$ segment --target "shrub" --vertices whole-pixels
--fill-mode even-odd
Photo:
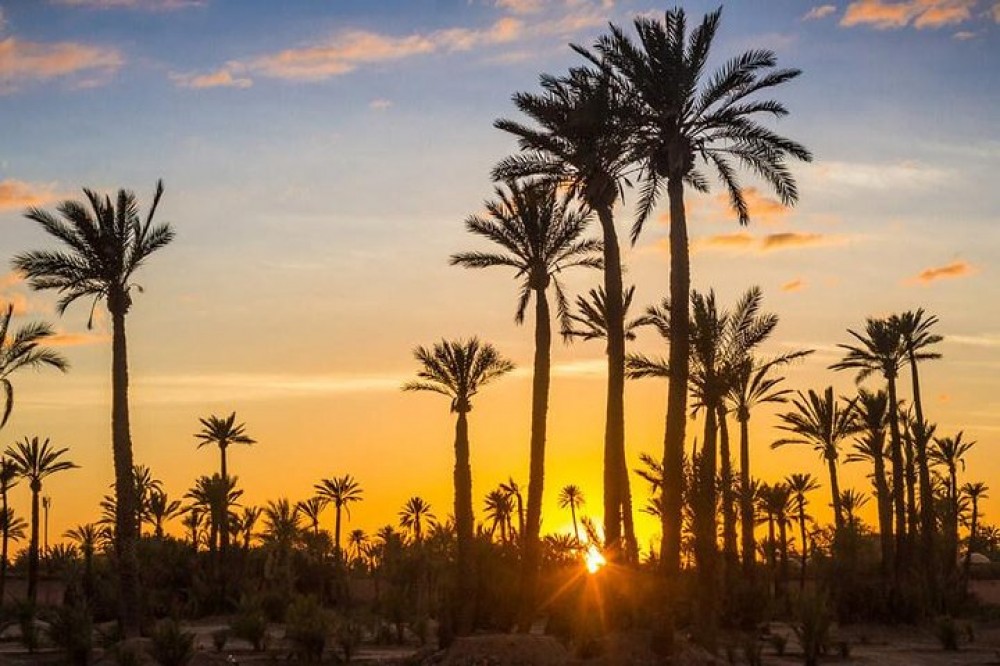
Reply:
[[[24,601],[17,604],[17,618],[21,633],[21,640],[24,647],[28,649],[29,653],[34,653],[38,646],[39,642],[39,636],[36,621],[36,610],[34,605],[28,601]]]
[[[253,647],[254,651],[259,652],[263,650],[267,631],[267,618],[261,606],[252,598],[246,597],[241,604],[237,613],[231,621],[230,628],[233,636],[248,641]]]
[[[950,651],[957,651],[959,648],[959,629],[957,624],[951,616],[941,616],[936,623],[936,635],[940,643],[943,650]]]
[[[66,605],[58,608],[50,617],[48,633],[53,643],[64,650],[67,654],[68,663],[87,665],[93,645],[93,628],[92,619],[89,612],[83,607]]]
[[[224,628],[214,631],[212,634],[212,640],[214,648],[218,652],[222,652],[224,649],[229,637],[230,631],[229,629]]]
[[[317,661],[321,659],[331,627],[331,619],[327,611],[323,609],[317,599],[312,596],[301,596],[294,599],[287,610],[286,619],[286,636],[294,645],[299,656],[308,661]]]
[[[349,663],[362,639],[363,633],[363,628],[361,623],[356,619],[349,616],[345,616],[338,619],[334,632],[336,641],[342,653],[345,662]]]
[[[182,630],[179,623],[174,620],[167,620],[160,623],[154,631],[151,637],[150,652],[155,661],[162,666],[184,666],[194,657],[194,634]]]
[[[821,652],[825,650],[828,640],[830,628],[832,621],[830,611],[824,598],[820,596],[802,598],[799,605],[798,621],[792,624],[792,628],[802,647],[805,666],[816,666]]]

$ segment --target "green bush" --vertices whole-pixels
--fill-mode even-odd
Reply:
[[[231,621],[230,628],[233,636],[249,642],[253,647],[254,651],[261,652],[264,648],[268,624],[266,615],[257,601],[250,597],[246,597],[241,604],[237,613]]]
[[[154,631],[151,637],[150,652],[155,661],[162,666],[184,666],[194,657],[194,634],[182,630],[179,623],[174,620],[167,620],[160,623]]]
[[[294,599],[287,610],[286,619],[286,638],[294,644],[297,654],[306,661],[320,661],[325,648],[328,635],[331,630],[331,619],[329,613],[323,609],[317,599],[312,596],[301,596]]]
[[[90,613],[84,607],[67,605],[58,608],[49,618],[49,627],[48,631],[51,641],[66,652],[68,663],[86,665],[89,661],[90,654],[93,646],[93,625]]]

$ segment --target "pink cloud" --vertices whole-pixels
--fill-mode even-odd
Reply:
[[[247,88],[252,86],[252,80],[246,76],[234,75],[233,67],[227,66],[213,72],[202,74],[170,74],[171,80],[180,87],[198,89],[221,87]]]
[[[49,80],[83,73],[109,75],[118,70],[124,62],[123,56],[115,49],[69,42],[47,43],[25,41],[12,37],[0,40],[0,89],[11,89],[24,82]]]
[[[900,28],[912,25],[917,28],[935,28],[960,23],[971,18],[977,0],[907,0],[901,1],[873,0],[856,0],[848,5],[840,24],[844,26],[869,25],[877,29],[887,29]]]
[[[59,198],[51,186],[34,184],[12,179],[0,180],[0,211],[19,210],[34,206],[41,206]]]
[[[812,7],[802,18],[802,20],[821,20],[835,13],[837,9],[836,5],[828,4]]]
[[[906,281],[910,283],[916,283],[925,285],[940,280],[967,277],[974,273],[974,267],[970,264],[964,261],[959,260],[942,266],[926,268],[913,277]]]

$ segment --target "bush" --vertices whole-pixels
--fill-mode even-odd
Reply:
[[[21,641],[24,647],[28,649],[29,653],[34,653],[38,646],[39,642],[39,636],[36,621],[36,610],[34,605],[28,601],[17,603],[17,618],[21,633]]]
[[[230,631],[231,630],[223,628],[215,631],[212,634],[212,640],[214,648],[218,652],[222,652],[224,649],[229,637]]]
[[[361,623],[357,619],[347,616],[338,618],[334,632],[337,645],[339,646],[345,662],[349,663],[362,639],[363,633],[363,628]]]
[[[331,619],[327,611],[323,609],[316,598],[312,596],[301,596],[294,599],[287,610],[286,619],[286,636],[295,646],[297,654],[307,661],[319,661],[322,656],[331,627]]]
[[[832,622],[830,611],[824,598],[820,596],[801,598],[799,606],[798,621],[791,626],[802,648],[805,666],[816,666],[819,657],[826,647]]]
[[[53,643],[64,650],[67,654],[68,663],[84,665],[88,663],[93,644],[93,625],[90,613],[83,607],[66,605],[57,609],[49,619],[49,636]]]
[[[159,624],[151,637],[150,652],[155,661],[162,666],[184,666],[194,657],[194,634],[182,630],[179,623],[174,620],[166,620]]]
[[[951,616],[941,616],[936,623],[936,635],[940,643],[943,650],[950,651],[955,651],[959,650],[959,629],[957,624]]]
[[[254,651],[260,652],[264,649],[267,627],[267,618],[261,607],[254,599],[247,597],[241,604],[237,613],[231,622],[230,627],[233,636],[249,642],[253,647]]]

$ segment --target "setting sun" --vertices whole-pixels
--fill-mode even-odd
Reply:
[[[601,568],[605,566],[607,562],[604,556],[594,544],[590,544],[585,552],[584,557],[585,566],[590,574],[596,574]]]

